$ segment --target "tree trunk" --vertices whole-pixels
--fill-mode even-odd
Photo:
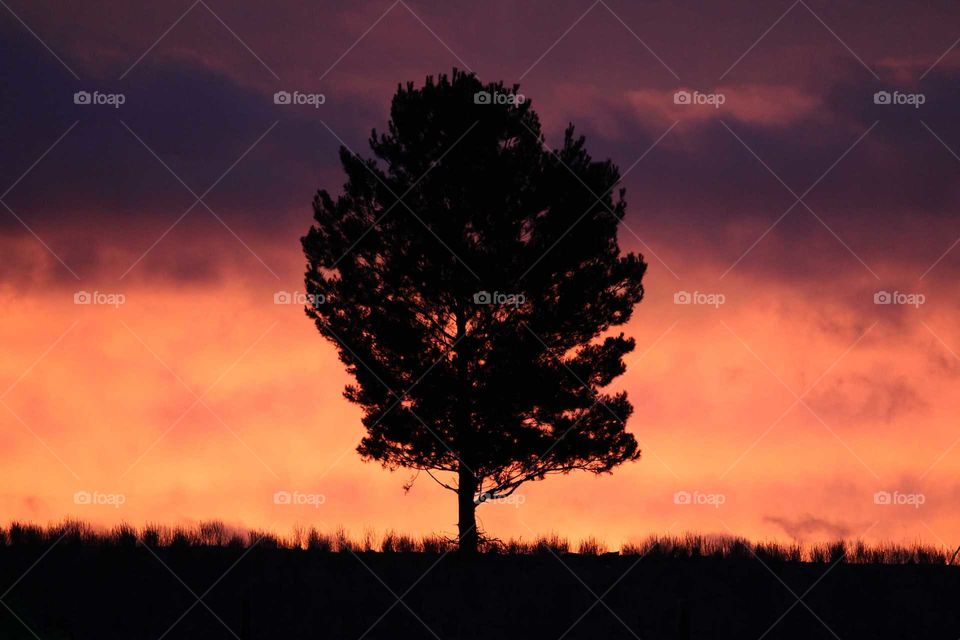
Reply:
[[[458,470],[458,547],[461,557],[473,557],[477,553],[479,539],[476,522],[474,497],[478,488],[478,481],[470,465],[466,464],[465,459],[471,459],[474,445],[470,424],[470,414],[467,401],[456,405],[457,427],[456,446],[458,450],[459,465]],[[460,342],[466,333],[466,315],[458,309],[456,313],[457,339],[454,346],[459,380],[465,393],[469,393],[470,387],[467,368],[468,356],[464,351],[466,345]]]
[[[474,499],[477,487],[477,482],[472,472],[461,462],[459,469],[458,496],[458,515],[459,551],[462,556],[472,556],[477,553],[479,538],[477,529]]]

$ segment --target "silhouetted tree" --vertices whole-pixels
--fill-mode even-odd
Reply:
[[[526,481],[580,469],[600,474],[640,456],[636,441],[624,428],[632,409],[625,393],[605,394],[599,391],[626,370],[622,357],[634,348],[634,340],[607,331],[626,322],[643,295],[642,279],[646,266],[641,256],[620,253],[616,231],[625,211],[622,188],[612,197],[620,172],[610,161],[594,162],[569,126],[561,148],[554,153],[545,146],[537,113],[501,83],[483,85],[474,75],[457,71],[417,88],[410,82],[393,96],[387,134],[372,133],[369,143],[377,160],[364,159],[342,146],[339,157],[348,179],[336,201],[323,189],[314,199],[315,224],[301,241],[308,263],[305,288],[312,297],[307,310],[322,335],[331,340],[356,383],[346,388],[345,397],[363,408],[366,434],[357,450],[365,459],[424,472],[458,496],[460,549],[472,553],[479,545],[474,508],[485,500],[507,497]]]

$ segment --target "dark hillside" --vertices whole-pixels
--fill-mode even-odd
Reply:
[[[784,561],[770,556],[762,562],[751,554],[688,558],[653,551],[646,556],[557,554],[550,550],[521,554],[483,554],[468,564],[450,552],[383,552],[284,548],[268,539],[251,548],[238,544],[197,546],[185,538],[166,546],[146,547],[130,539],[115,539],[111,545],[86,543],[67,537],[51,548],[46,539],[0,547],[0,583],[5,591],[0,633],[1,638],[55,640],[81,638],[148,640],[187,638],[227,639],[362,638],[641,638],[645,640],[687,638],[956,638],[960,629],[960,569],[942,564],[876,564]]]

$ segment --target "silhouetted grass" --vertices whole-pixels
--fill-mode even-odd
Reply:
[[[673,558],[756,559],[766,562],[792,562],[870,564],[947,564],[951,555],[947,549],[918,543],[911,545],[888,543],[869,545],[861,541],[838,541],[808,545],[767,541],[754,543],[742,537],[718,535],[685,534],[681,536],[653,536],[638,544],[627,544],[621,550],[622,555],[644,555],[650,557]]]
[[[960,626],[960,612],[954,602],[960,579],[945,550],[923,545],[870,544],[860,541],[805,545],[773,541],[754,542],[733,535],[655,535],[610,552],[594,537],[574,541],[557,533],[524,540],[485,540],[481,557],[473,562],[454,553],[454,540],[435,535],[418,537],[392,531],[381,534],[298,527],[284,535],[260,529],[241,529],[214,520],[190,526],[147,525],[100,528],[81,521],[69,520],[47,526],[16,522],[0,529],[0,583],[11,589],[3,601],[15,614],[0,615],[0,639],[13,640],[84,638],[252,640],[318,637],[382,639],[431,637],[472,639],[513,638],[720,640],[726,638],[814,639],[849,638],[950,638]],[[816,616],[796,604],[799,593]]]
[[[439,554],[455,550],[455,540],[435,535],[416,537],[391,531],[379,536],[367,529],[360,537],[353,537],[342,527],[328,534],[313,528],[298,527],[287,537],[262,529],[237,529],[219,521],[206,521],[192,527],[149,524],[139,528],[124,523],[109,529],[96,527],[84,521],[69,519],[45,526],[14,521],[6,528],[0,527],[0,547],[42,546],[57,543],[104,548],[134,547],[138,544],[158,548],[186,548],[209,547],[244,548],[254,545],[259,547],[327,553],[416,553]],[[871,564],[916,564],[947,565],[952,553],[946,549],[918,543],[910,545],[891,543],[869,545],[862,541],[839,541],[806,545],[773,541],[752,542],[743,537],[686,533],[679,535],[653,535],[639,542],[626,544],[613,555],[636,556],[663,559],[757,560],[770,563],[789,562]],[[555,533],[527,541],[520,539],[486,541],[482,547],[482,553],[498,555],[531,555],[542,554],[598,556],[610,553],[605,544],[591,536],[575,543]]]

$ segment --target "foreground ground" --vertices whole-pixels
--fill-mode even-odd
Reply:
[[[405,638],[486,639],[632,638],[657,639],[862,638],[957,638],[960,634],[960,569],[942,564],[859,564],[747,558],[673,558],[656,555],[600,555],[556,554],[552,551],[521,555],[485,555],[466,563],[454,554],[285,549],[272,546],[151,546],[138,543],[96,547],[68,540],[55,544],[0,545],[0,631],[0,638],[53,640],[87,638],[128,640],[193,639]]]

